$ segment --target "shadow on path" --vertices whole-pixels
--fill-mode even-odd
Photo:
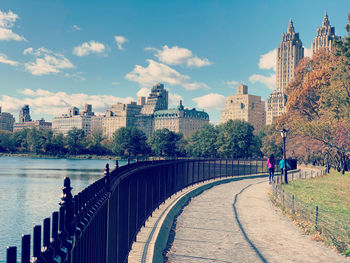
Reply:
[[[234,202],[233,204],[233,208],[235,216],[236,221],[245,239],[256,253],[259,258],[260,258],[262,262],[266,263],[269,261],[267,261],[249,238],[246,233],[239,219],[236,207],[237,199],[238,195],[242,194],[246,189],[253,185],[254,184],[250,184],[245,187],[237,194],[235,194]],[[263,182],[258,182],[260,183],[255,183],[258,184]]]

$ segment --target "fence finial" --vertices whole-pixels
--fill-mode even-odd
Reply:
[[[107,176],[109,176],[109,164],[107,163],[105,167],[104,175]]]

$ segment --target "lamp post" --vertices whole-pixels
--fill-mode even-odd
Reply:
[[[288,184],[287,169],[287,165],[286,161],[287,163],[286,156],[286,149],[285,145],[287,144],[285,143],[286,139],[287,131],[284,127],[281,132],[281,134],[283,141],[283,147],[284,163],[284,180],[286,184]]]

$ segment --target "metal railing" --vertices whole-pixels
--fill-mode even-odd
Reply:
[[[59,212],[52,212],[52,218],[44,218],[43,226],[38,225],[33,228],[32,253],[30,253],[31,247],[31,235],[22,235],[21,258],[17,257],[17,247],[7,247],[7,263],[20,262],[24,263],[33,262],[80,262],[84,263],[95,262],[126,262],[128,254],[140,228],[144,225],[147,219],[160,204],[177,192],[191,185],[211,179],[225,177],[267,173],[266,160],[188,159],[177,159],[173,160],[140,161],[119,167],[117,160],[115,169],[111,173],[107,163],[104,176],[73,197],[71,191],[70,178],[65,178]]]
[[[342,221],[338,218],[329,216],[329,211],[328,213],[318,206],[317,204],[313,205],[307,204],[296,197],[294,195],[287,192],[279,185],[278,186],[277,180],[272,183],[272,196],[274,203],[281,207],[282,211],[290,215],[293,219],[298,221],[300,224],[304,225],[306,230],[311,233],[317,235],[321,239],[326,240],[331,245],[337,248],[340,252],[350,248],[350,220],[346,221]],[[328,169],[320,166],[318,170],[306,170],[297,172],[290,176],[289,180],[306,179],[312,178],[325,175]]]

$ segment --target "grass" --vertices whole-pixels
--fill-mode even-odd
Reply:
[[[283,188],[290,196],[294,194],[296,203],[301,204],[304,210],[312,211],[313,215],[317,204],[319,211],[318,221],[319,227],[316,233],[311,228],[315,225],[314,217],[310,217],[309,222],[296,222],[307,232],[317,234],[321,240],[334,247],[340,252],[348,256],[350,255],[350,204],[350,172],[348,172],[343,175],[336,171],[331,171],[330,175],[303,180],[298,180],[292,181],[287,185],[283,185]]]

